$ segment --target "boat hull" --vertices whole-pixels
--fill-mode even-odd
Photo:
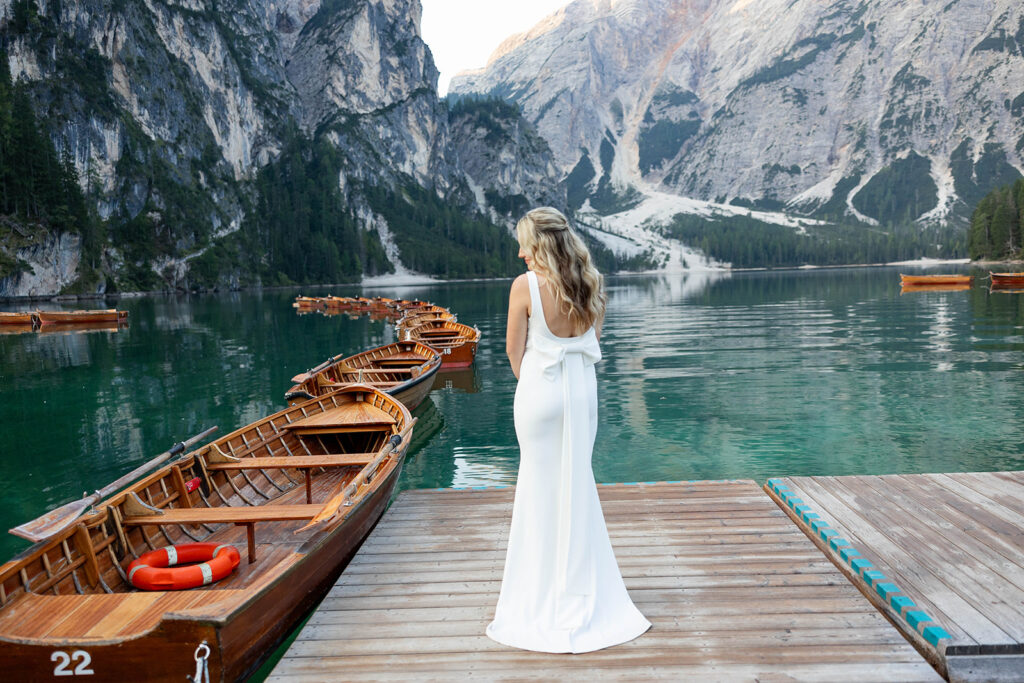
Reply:
[[[941,285],[941,286],[954,285],[969,285],[973,277],[969,275],[907,275],[901,274],[901,283],[905,286],[911,285],[916,286]]]
[[[76,311],[38,311],[37,316],[41,324],[68,323],[115,323],[127,321],[127,311],[112,310]]]
[[[35,314],[31,312],[0,312],[0,325],[33,325],[36,321]]]
[[[390,390],[386,392],[401,402],[411,411],[420,405],[426,398],[429,394],[433,386],[434,378],[438,371],[442,368],[444,363],[426,372],[399,390]]]
[[[403,403],[411,411],[422,403],[432,388],[434,377],[442,365],[437,351],[425,345],[417,353],[415,343],[397,342],[345,358],[336,357],[293,379],[300,383],[292,386],[285,394],[285,399],[292,405],[320,393],[323,389],[314,381],[316,376],[329,371],[336,365],[352,365],[352,369],[342,372],[346,379],[334,375],[337,382],[359,382],[374,386]],[[386,364],[389,360],[405,361],[420,368],[420,374],[402,381],[396,385],[390,382],[377,382],[382,375],[387,376],[389,369]],[[365,371],[367,377],[353,375],[360,370]]]
[[[458,369],[471,367],[474,363],[477,350],[478,342],[473,341],[469,341],[457,346],[437,349],[442,358],[441,369]]]
[[[993,288],[1012,289],[1020,289],[1024,288],[1024,273],[1000,273],[990,272],[991,284]]]
[[[264,662],[304,616],[324,597],[382,515],[394,491],[404,459],[403,451],[402,458],[383,482],[352,511],[341,526],[310,539],[300,550],[306,556],[279,575],[260,593],[254,594],[228,616],[220,619],[186,612],[168,615],[152,630],[137,638],[114,642],[48,638],[45,642],[26,643],[1,638],[4,662],[8,670],[17,671],[21,680],[58,680],[73,673],[88,658],[89,681],[120,681],[142,679],[149,681],[181,681],[195,672],[195,650],[204,641],[210,645],[208,668],[211,681],[241,681]],[[63,658],[55,652],[65,652],[69,661],[68,666],[54,674]],[[158,597],[167,593],[150,593],[143,597]]]

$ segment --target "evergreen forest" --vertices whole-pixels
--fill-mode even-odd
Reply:
[[[1024,259],[1024,177],[1011,184],[997,188],[981,199],[971,218],[968,239],[969,257],[976,260],[1017,260]]]
[[[804,225],[802,234],[792,227],[767,223],[745,216],[722,216],[711,218],[678,213],[662,233],[697,248],[718,261],[730,263],[737,268],[772,267],[795,267],[803,265],[838,265],[880,263],[929,257],[956,258],[967,256],[963,229],[955,226],[943,227],[923,226],[909,222],[881,229],[862,225]]]

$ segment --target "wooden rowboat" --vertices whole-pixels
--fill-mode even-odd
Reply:
[[[924,286],[931,285],[970,285],[973,276],[967,275],[946,274],[938,275],[910,275],[900,274],[901,284],[906,285]]]
[[[441,366],[441,355],[434,349],[414,341],[405,341],[374,348],[346,358],[335,356],[316,367],[291,379],[295,384],[285,393],[285,399],[292,403],[322,395],[346,384],[355,383],[367,384],[387,393],[402,402],[410,411],[415,409],[428,395],[433,385],[433,379]]]
[[[1017,289],[1024,288],[1024,272],[1004,273],[1000,273],[990,272],[990,277],[992,288]]]
[[[352,297],[338,297],[329,295],[323,299],[326,308],[330,311],[338,311],[350,309],[355,305],[356,299]]]
[[[481,330],[460,323],[446,320],[438,320],[426,322],[404,331],[407,339],[418,341],[435,349],[442,355],[442,367],[449,368],[469,367],[474,363]]]
[[[442,320],[449,320],[453,322],[457,322],[457,316],[445,309],[438,311],[419,311],[416,309],[405,313],[396,324],[396,329],[399,331],[400,337],[405,329],[411,329],[429,321]]]
[[[400,401],[366,386],[350,386],[275,413],[181,457],[96,505],[95,510],[0,567],[0,648],[5,668],[20,680],[40,680],[63,675],[88,674],[91,681],[186,680],[204,654],[210,681],[240,681],[257,667],[296,624],[324,595],[384,511],[397,481],[415,421]],[[240,565],[222,581],[184,591],[137,591],[128,582],[125,568],[137,556],[157,548],[196,541],[238,545],[242,553]]]
[[[42,325],[57,323],[85,323],[110,322],[117,323],[127,321],[128,312],[114,309],[105,309],[103,310],[77,310],[69,311],[37,310],[36,315]]]
[[[29,325],[38,324],[38,320],[34,312],[27,311],[25,312],[0,312],[0,325]]]
[[[300,295],[296,297],[293,307],[303,310],[314,310],[324,307],[324,299],[319,297],[308,297]]]
[[[409,309],[414,308],[434,305],[429,302],[422,300],[397,300],[393,307],[400,311],[405,311]]]

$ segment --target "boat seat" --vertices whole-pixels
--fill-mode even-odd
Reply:
[[[208,471],[234,471],[256,469],[301,469],[305,476],[306,502],[311,504],[311,469],[326,467],[364,466],[370,463],[377,454],[373,453],[352,453],[348,454],[333,454],[302,456],[264,457],[254,457],[242,458],[237,461],[206,463],[205,466]]]
[[[278,504],[280,505],[217,507],[147,509],[145,514],[131,514],[124,517],[123,524],[129,526],[189,525],[194,526],[204,524],[233,524],[247,527],[248,563],[256,562],[255,547],[255,524],[261,522],[292,521],[310,521],[324,506],[317,504]]]
[[[236,462],[229,462],[206,464],[207,470],[278,469],[307,469],[323,467],[360,466],[369,464],[377,453],[352,453],[350,454],[335,454],[300,456],[268,457],[255,457],[243,458]]]

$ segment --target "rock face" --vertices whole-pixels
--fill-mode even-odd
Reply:
[[[989,188],[1018,178],[1024,166],[1024,8],[1018,0],[965,0],[941,3],[903,0],[576,0],[522,35],[511,37],[495,52],[485,70],[461,74],[451,81],[451,93],[501,96],[517,103],[550,145],[563,174],[570,174],[570,202],[577,183],[577,205],[611,187],[621,198],[626,187],[649,188],[711,201],[748,203],[764,208],[833,217],[845,214],[867,222],[960,221]],[[608,214],[622,206],[612,202]]]
[[[387,226],[368,207],[363,188],[409,182],[430,188],[442,199],[474,213],[477,209],[462,170],[451,143],[447,111],[436,95],[437,69],[420,33],[420,0],[70,0],[0,0],[0,30],[14,80],[27,84],[39,119],[60,152],[70,151],[80,177],[109,226],[110,244],[103,263],[114,276],[127,270],[149,273],[167,288],[188,283],[189,261],[242,228],[252,208],[258,171],[277,159],[297,136],[315,141],[328,140],[341,154],[338,184],[357,223],[388,240]],[[0,284],[9,295],[29,293],[14,281]],[[49,284],[54,293],[68,283],[54,279]]]
[[[523,119],[518,109],[498,100],[485,101],[461,101],[450,106],[449,121],[455,162],[463,169],[478,206],[500,224],[513,223],[533,206],[548,205],[563,209],[566,205],[566,190],[556,180],[560,174],[549,146],[532,125]]]

